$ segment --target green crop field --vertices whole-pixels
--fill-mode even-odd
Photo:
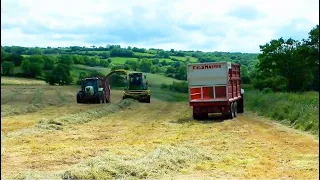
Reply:
[[[149,57],[153,57],[154,55],[155,54],[146,53],[134,52],[133,54],[137,56]]]
[[[128,60],[132,60],[137,61],[137,58],[133,58],[121,57],[111,57],[112,63],[116,64],[114,63],[121,64],[126,64],[124,63]]]
[[[170,56],[173,58],[177,59],[181,61],[186,61],[187,59],[187,57],[175,56]],[[190,62],[196,62],[199,60],[197,58],[193,57],[188,57],[190,58]]]

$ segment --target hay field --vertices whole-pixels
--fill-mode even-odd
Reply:
[[[134,179],[248,179],[252,178],[259,179],[265,178],[272,179],[280,178],[285,179],[319,179],[319,144],[317,139],[311,135],[287,128],[274,122],[259,118],[247,112],[233,120],[221,120],[218,116],[206,121],[196,121],[192,119],[192,111],[187,102],[175,102],[172,96],[163,91],[166,96],[152,96],[151,104],[139,103],[129,100],[121,101],[122,91],[116,90],[112,91],[112,104],[76,104],[76,98],[77,86],[19,85],[1,85],[1,179]]]

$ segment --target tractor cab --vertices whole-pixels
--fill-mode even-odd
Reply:
[[[126,85],[125,89],[128,90],[147,90],[148,88],[148,83],[146,79],[146,76],[141,73],[130,73],[126,78]]]
[[[81,90],[78,92],[77,97],[77,101],[78,103],[93,102],[98,103],[103,102],[101,103],[108,102],[107,98],[106,100],[105,86],[105,82],[103,79],[96,77],[91,77],[93,78],[88,78],[82,79],[81,86]]]
[[[81,89],[84,93],[89,95],[93,95],[98,93],[98,86],[99,86],[98,82],[98,78],[86,78],[82,80]]]

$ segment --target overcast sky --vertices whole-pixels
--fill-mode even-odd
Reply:
[[[184,50],[219,51],[244,52],[259,52],[259,45],[264,44],[272,39],[281,37],[298,39],[307,38],[307,34],[319,21],[319,0],[197,0],[78,0],[1,0],[1,45],[38,46],[42,47],[73,46],[105,46],[109,44],[117,44],[124,46],[171,49]]]

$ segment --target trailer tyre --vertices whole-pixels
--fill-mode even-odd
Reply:
[[[198,120],[203,120],[208,118],[208,113],[198,113],[200,114],[197,113],[193,113],[193,119]]]
[[[237,112],[238,108],[237,110],[238,106],[237,108],[237,102],[234,102],[233,105],[233,111],[234,115],[233,116],[234,118],[237,117]]]
[[[193,113],[193,119],[198,120],[202,119],[201,118],[201,116],[199,114]]]
[[[233,119],[234,117],[234,105],[233,104],[235,103],[231,103],[229,106],[229,112],[223,115],[228,119]]]
[[[238,113],[243,113],[244,111],[244,98],[242,93],[241,95],[241,99],[238,100],[238,106],[237,107]]]

